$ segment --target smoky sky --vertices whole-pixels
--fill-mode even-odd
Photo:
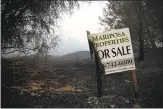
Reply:
[[[102,11],[105,6],[105,4],[106,2],[93,1],[91,4],[83,3],[80,4],[80,8],[78,9],[74,9],[74,11],[72,15],[70,16],[66,14],[62,17],[62,20],[60,26],[60,42],[59,42],[57,47],[56,50],[51,50],[50,53],[52,55],[62,55],[77,51],[82,51],[89,50],[89,48],[86,34],[86,30],[90,31],[92,33],[96,33],[101,31],[102,30],[102,26],[100,26],[99,21],[99,16],[102,16]]]

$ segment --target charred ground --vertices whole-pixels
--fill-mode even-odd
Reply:
[[[134,98],[134,90],[131,71],[119,73],[108,75],[102,75],[102,87],[103,95],[101,98],[97,98],[96,80],[95,69],[95,65],[94,60],[89,59],[78,59],[80,58],[70,59],[70,58],[65,60],[59,57],[55,58],[51,57],[48,58],[46,68],[44,64],[44,59],[39,59],[39,60],[34,57],[24,57],[12,59],[1,59],[2,67],[1,74],[2,83],[1,87],[2,103],[1,101],[2,107],[16,107],[14,108],[23,107],[69,107],[67,108],[74,107],[101,107],[125,107],[163,107],[163,86],[162,57],[162,48],[149,50],[145,55],[145,62],[140,62],[136,59],[137,77],[139,88],[139,94],[138,98]]]

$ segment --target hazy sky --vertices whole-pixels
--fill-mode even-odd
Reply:
[[[60,30],[59,32],[61,36],[60,37],[60,41],[58,46],[56,50],[49,53],[52,55],[62,55],[77,51],[89,50],[88,42],[87,39],[86,30],[90,31],[92,33],[96,33],[101,31],[100,29],[102,28],[99,23],[99,16],[103,15],[102,14],[103,7],[105,7],[105,2],[94,1],[90,4],[82,3],[79,9],[75,9],[71,17],[69,15],[65,15],[64,14],[63,19],[60,25]]]

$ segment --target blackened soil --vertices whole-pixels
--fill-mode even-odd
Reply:
[[[119,73],[108,75],[102,75],[102,88],[103,96],[100,98],[97,97],[97,89],[94,60],[89,59],[83,60],[76,60],[69,62],[61,62],[53,60],[48,60],[47,70],[41,70],[37,65],[37,71],[29,69],[34,69],[35,63],[30,60],[34,65],[29,64],[31,65],[27,68],[25,64],[15,65],[14,70],[12,65],[13,61],[4,59],[2,59],[2,74],[1,72],[2,78],[1,94],[2,96],[2,107],[8,108],[12,108],[39,107],[53,107],[62,108],[64,107],[69,108],[80,107],[78,108],[91,107],[98,108],[106,107],[110,107],[133,108],[131,107],[154,108],[163,107],[163,81],[162,62],[162,58],[161,49],[158,49],[146,54],[145,56],[146,60],[144,62],[140,62],[136,61],[136,69],[137,79],[139,87],[138,93],[138,97],[134,97],[134,89],[133,84],[132,75],[131,71]],[[46,85],[45,82],[45,73],[46,75]]]

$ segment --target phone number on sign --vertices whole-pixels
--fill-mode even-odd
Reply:
[[[133,64],[133,59],[127,59],[129,60],[116,61],[110,62],[106,62],[108,63],[103,64],[105,68],[110,68],[121,67]]]

